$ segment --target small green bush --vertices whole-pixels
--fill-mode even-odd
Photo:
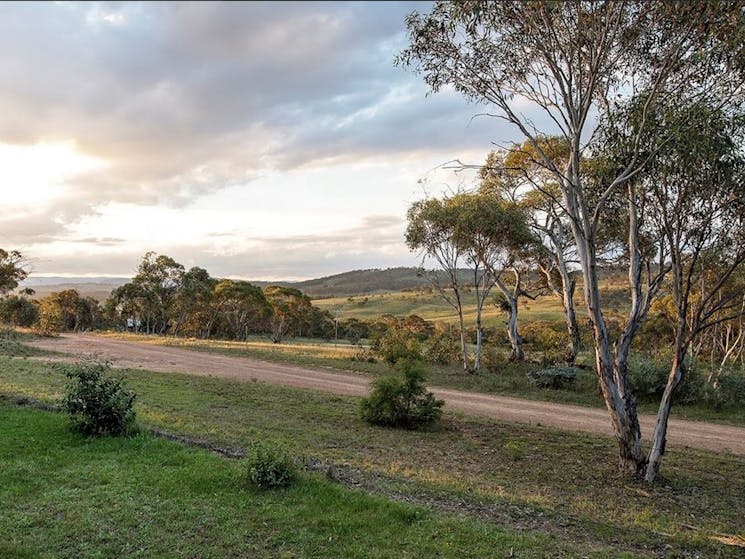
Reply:
[[[650,357],[643,354],[637,354],[631,360],[629,372],[629,382],[632,389],[639,400],[657,402],[662,396],[666,387],[671,367],[672,359],[669,355],[661,354],[655,357]],[[697,402],[703,399],[705,388],[705,380],[693,363],[687,363],[687,369],[686,373],[676,389],[673,398],[677,404],[688,404]]]
[[[121,379],[110,377],[110,362],[96,360],[88,360],[66,368],[66,377],[70,378],[62,404],[71,419],[73,429],[87,435],[125,435],[133,429],[135,421],[135,412],[133,408],[135,394],[125,389]]]
[[[482,358],[482,366],[488,373],[498,373],[503,372],[506,367],[509,366],[509,354],[503,350],[498,348],[493,345],[485,345],[483,349]]]
[[[529,372],[528,375],[535,386],[540,388],[561,389],[569,388],[574,384],[577,377],[577,370],[570,367],[553,367]]]
[[[249,453],[245,460],[247,480],[254,486],[265,489],[288,487],[297,480],[298,473],[296,463],[284,452],[261,445],[256,445]]]
[[[730,370],[722,373],[717,380],[716,387],[707,384],[705,390],[707,403],[716,409],[741,405],[745,406],[745,375],[742,371]]]
[[[398,361],[397,368],[401,375],[390,375],[382,377],[374,381],[372,391],[369,397],[363,399],[361,406],[361,414],[363,419],[370,424],[407,429],[414,429],[434,423],[441,418],[444,401],[436,399],[432,393],[427,391],[424,385],[424,374],[423,367],[420,362],[408,360]]]
[[[505,451],[513,461],[519,461],[524,458],[526,453],[525,444],[519,441],[508,441],[504,446]]]
[[[383,334],[377,342],[377,350],[383,360],[391,365],[395,365],[399,360],[409,360],[418,361],[423,359],[421,344],[414,334],[407,330],[402,328],[391,327]]]
[[[460,356],[460,348],[458,339],[451,335],[447,334],[431,336],[424,345],[423,356],[427,362],[440,365],[448,365],[459,360]]]

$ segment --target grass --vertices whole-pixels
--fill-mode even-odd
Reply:
[[[9,558],[178,557],[481,557],[516,552],[522,557],[548,557],[557,554],[576,556],[584,553],[580,546],[558,544],[547,536],[516,533],[477,520],[442,514],[349,490],[315,477],[304,476],[295,487],[280,491],[260,491],[245,485],[241,463],[144,434],[124,439],[87,439],[70,432],[62,416],[41,411],[15,408],[0,403],[0,422],[5,428],[0,444],[0,498],[4,504],[0,523],[0,557]]]
[[[417,291],[401,291],[388,293],[317,299],[313,299],[313,305],[330,312],[340,319],[355,318],[361,320],[374,320],[386,314],[390,314],[401,317],[414,314],[431,321],[442,321],[455,324],[458,319],[454,309],[446,303],[438,293],[429,293],[426,289]],[[530,322],[538,320],[563,321],[563,313],[560,301],[552,296],[545,296],[521,305],[520,312],[521,320]],[[504,313],[493,304],[486,304],[483,315],[485,325],[500,327],[505,321]],[[468,290],[464,295],[464,317],[467,323],[472,324],[475,320],[475,295]]]
[[[240,357],[247,357],[269,361],[353,371],[378,377],[391,371],[388,365],[382,362],[372,363],[355,359],[359,348],[346,342],[322,342],[318,340],[298,339],[280,344],[271,343],[265,338],[255,337],[246,342],[159,337],[126,333],[100,333],[105,337],[176,347],[205,352]],[[479,375],[466,375],[458,365],[444,366],[428,365],[428,384],[441,387],[518,397],[527,399],[603,408],[604,404],[596,388],[596,378],[591,370],[586,370],[580,374],[574,387],[563,389],[538,388],[529,378],[528,373],[543,367],[535,363],[510,363],[505,357],[497,373],[485,372]],[[745,424],[745,408],[736,406],[717,409],[702,404],[674,405],[671,416],[675,418],[718,422],[739,425]],[[639,406],[640,412],[656,414],[658,405],[652,402],[641,402]],[[589,369],[593,366],[590,353],[582,353],[578,360],[578,364]]]
[[[357,472],[359,485],[374,493],[390,495],[429,507],[430,511],[454,511],[469,523],[479,520],[486,524],[474,524],[476,532],[505,527],[504,542],[513,542],[509,531],[520,526],[529,542],[515,551],[518,557],[544,554],[551,557],[592,555],[619,557],[626,551],[633,556],[700,557],[738,557],[742,550],[715,542],[709,537],[719,533],[744,536],[742,522],[745,511],[745,457],[672,448],[667,451],[660,482],[650,487],[622,476],[615,469],[616,447],[610,439],[449,415],[438,429],[420,432],[402,432],[367,426],[358,417],[359,400],[255,383],[129,370],[127,383],[138,393],[137,410],[144,425],[222,445],[244,447],[257,440],[285,449],[309,462],[319,461]],[[59,394],[65,382],[61,371],[38,362],[14,358],[0,358],[0,393],[19,394],[50,400]],[[507,543],[471,551],[458,550],[464,556],[508,556]],[[446,556],[443,548],[422,547],[426,537],[412,544],[412,556]],[[358,550],[335,548],[337,556],[354,556]],[[406,556],[400,549],[390,548],[379,556]],[[385,534],[386,528],[372,524],[371,531]],[[308,557],[308,547],[291,552]],[[472,532],[457,544],[464,547]],[[341,509],[341,516],[353,516],[347,509]],[[362,521],[347,533],[362,529]],[[431,512],[433,523],[442,514]],[[156,522],[151,509],[147,521]],[[53,506],[48,515],[60,514]],[[396,540],[394,528],[388,540]],[[275,532],[282,534],[282,523]],[[362,538],[373,537],[365,531]]]

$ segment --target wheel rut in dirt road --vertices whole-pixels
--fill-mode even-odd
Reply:
[[[369,390],[370,378],[350,372],[330,372],[320,369],[268,362],[244,357],[234,357],[168,346],[105,338],[89,334],[68,334],[55,338],[36,340],[31,345],[76,356],[95,355],[111,361],[115,367],[143,369],[160,372],[172,372],[261,382],[351,396],[365,396]],[[446,402],[446,408],[470,414],[484,416],[507,421],[535,424],[572,431],[579,431],[612,436],[612,431],[607,413],[600,409],[431,387],[432,391]],[[711,423],[680,420],[670,420],[667,443],[670,448],[688,446],[701,449],[745,455],[745,428]],[[654,417],[642,415],[639,419],[647,441],[654,426]]]

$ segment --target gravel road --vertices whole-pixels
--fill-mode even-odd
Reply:
[[[79,356],[94,354],[111,361],[117,367],[142,369],[161,372],[173,372],[262,382],[344,395],[357,396],[365,395],[369,388],[369,377],[349,372],[331,372],[321,369],[268,362],[242,357],[234,357],[173,347],[111,339],[88,334],[69,334],[54,338],[46,338],[32,342],[33,346]],[[470,414],[485,416],[502,420],[554,427],[567,430],[613,435],[606,410],[432,387],[432,391],[446,402],[446,408]],[[702,449],[745,455],[745,428],[702,422],[671,419],[668,432],[668,448],[687,446]],[[653,416],[642,416],[640,420],[644,436],[648,441],[654,424]]]

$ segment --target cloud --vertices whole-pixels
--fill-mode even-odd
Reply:
[[[324,184],[298,181],[298,171],[365,162],[412,171],[410,161],[443,161],[468,153],[485,153],[491,140],[503,141],[509,134],[493,119],[470,119],[479,110],[448,90],[425,99],[426,89],[419,77],[393,65],[393,57],[407,43],[403,20],[412,9],[428,10],[429,2],[145,3],[7,3],[0,6],[0,49],[14,55],[0,57],[0,144],[73,143],[79,152],[106,165],[67,178],[60,190],[51,192],[46,200],[0,217],[0,242],[48,255],[60,272],[128,273],[141,256],[139,246],[126,247],[120,231],[79,229],[114,205],[186,210],[238,187],[258,192],[255,198],[265,200],[271,187],[284,196],[323,196]],[[357,193],[355,205],[337,212],[340,218],[359,220],[359,228],[281,237],[242,236],[217,229],[200,243],[162,246],[168,251],[221,274],[304,277],[349,268],[401,263],[407,254],[401,238],[403,225],[366,213],[392,213],[393,207],[361,201],[363,196],[390,196],[392,186],[375,184],[364,171],[347,187]],[[290,176],[282,186],[276,175]],[[396,192],[397,204],[408,195]],[[278,213],[286,202],[276,199]],[[241,243],[251,248],[235,251]]]
[[[137,247],[120,239],[75,239],[82,244],[94,243],[95,248],[66,249],[63,256],[56,255],[54,244],[36,247],[34,271],[40,274],[58,273],[68,275],[85,274],[94,268],[107,275],[125,276],[133,273],[145,252],[150,249],[168,254],[187,267],[198,266],[205,268],[215,277],[239,277],[249,279],[305,279],[333,274],[344,270],[406,265],[412,265],[416,260],[401,243],[405,221],[399,216],[376,215],[366,217],[356,226],[323,234],[241,239],[238,245],[230,243],[231,248],[228,252],[217,243],[172,245],[161,251],[154,247]],[[219,232],[218,237],[230,236]]]

